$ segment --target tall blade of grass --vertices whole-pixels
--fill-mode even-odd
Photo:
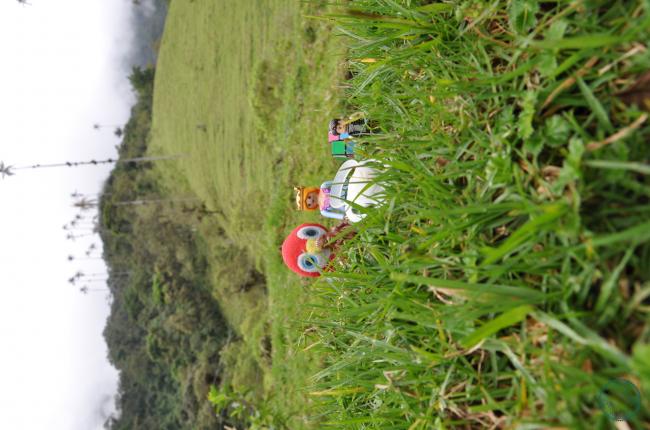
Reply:
[[[584,80],[580,77],[575,77],[579,87],[589,106],[596,116],[596,117],[603,127],[609,132],[613,132],[613,127],[605,110],[602,105],[594,95],[590,88],[585,84]]]
[[[420,12],[432,15],[434,14],[438,14],[446,12],[449,12],[453,10],[453,6],[451,4],[441,3],[431,3],[431,4],[420,6],[415,9]]]
[[[484,324],[480,327],[464,338],[460,340],[460,345],[465,348],[469,349],[476,345],[486,338],[496,333],[502,329],[511,326],[520,322],[526,318],[528,314],[532,312],[533,308],[530,306],[523,305],[505,312],[495,319]]]
[[[514,298],[522,299],[530,303],[535,303],[544,301],[547,294],[525,287],[518,287],[495,284],[484,284],[472,283],[436,278],[393,272],[390,275],[390,279],[399,282],[407,282],[419,285],[425,285],[433,287],[472,292],[487,296],[508,296]]]
[[[427,25],[411,20],[396,18],[387,16],[377,15],[350,9],[347,14],[332,14],[326,15],[330,18],[342,21],[358,21],[356,22],[366,21],[370,22],[375,26],[382,28],[398,29],[402,30],[427,29],[431,29],[430,25]]]
[[[568,208],[566,204],[556,203],[541,208],[542,214],[532,219],[513,233],[502,245],[495,249],[485,248],[484,252],[486,257],[480,266],[485,266],[495,262],[512,252],[518,247],[534,235],[543,231],[546,226],[550,225],[567,212]]]
[[[590,160],[583,162],[588,166],[596,168],[616,170],[627,170],[646,175],[650,175],[650,165],[638,162],[608,161],[610,160]]]
[[[560,40],[550,40],[536,41],[532,42],[531,46],[543,49],[556,49],[560,50],[567,49],[577,49],[598,48],[616,45],[628,41],[629,36],[617,36],[605,33],[600,33],[598,34],[593,34],[564,38]]]
[[[650,240],[650,221],[645,222],[634,226],[628,229],[618,232],[593,238],[586,242],[583,246],[601,247],[611,245],[620,242],[642,243]]]
[[[492,212],[510,212],[515,211],[522,212],[529,208],[524,202],[516,201],[507,201],[509,202],[497,203],[490,203],[458,207],[451,207],[440,209],[423,210],[405,219],[409,220],[409,221],[417,219],[447,217],[455,215],[472,214],[480,214]]]
[[[542,312],[535,312],[534,317],[545,324],[579,344],[587,346],[591,348],[606,358],[622,366],[629,367],[630,359],[618,349],[607,342],[600,337],[591,333],[586,336],[580,335],[573,329],[556,318]]]
[[[632,246],[627,251],[617,266],[607,279],[602,285],[599,297],[596,303],[595,309],[597,313],[602,313],[613,290],[619,279],[621,273],[625,267],[633,253],[636,247]]]

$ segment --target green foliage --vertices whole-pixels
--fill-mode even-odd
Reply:
[[[152,290],[151,301],[156,305],[163,305],[162,285],[160,279],[160,275],[157,273],[155,273],[152,280]]]
[[[246,394],[238,394],[227,388],[218,389],[213,385],[208,396],[208,400],[215,409],[216,413],[220,415],[225,415],[239,421],[240,425],[249,430],[270,430],[282,428],[286,428],[286,423],[279,420],[277,414],[271,413],[266,404],[262,404],[261,408],[257,408],[250,402],[257,397]]]
[[[132,72],[129,78],[132,87],[140,97],[140,101],[151,103],[152,84],[154,80],[155,72],[154,68],[150,67],[143,69],[139,67],[133,67]]]
[[[202,208],[187,204],[186,200],[160,199],[161,190],[148,165],[119,164],[108,179],[100,204],[101,219],[106,261],[111,272],[130,273],[128,277],[110,276],[109,285],[112,296],[111,312],[104,333],[109,349],[109,359],[120,371],[118,401],[119,416],[108,419],[107,426],[112,429],[146,428],[151,429],[208,428],[228,421],[216,416],[204,402],[209,386],[220,379],[219,352],[230,330],[222,316],[218,304],[210,293],[206,257],[198,246],[193,227],[203,213]],[[153,69],[144,72],[136,70],[131,78],[139,97],[125,130],[124,139],[119,149],[120,157],[142,156],[146,151],[150,127]],[[148,199],[157,201],[146,205],[125,203]]]
[[[536,16],[539,10],[539,6],[537,0],[511,0],[508,9],[509,20],[511,28],[518,33],[524,33],[532,29],[535,25],[537,21]]]

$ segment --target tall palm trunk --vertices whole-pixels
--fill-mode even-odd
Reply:
[[[114,164],[137,163],[174,159],[183,157],[184,155],[176,154],[178,155],[164,156],[155,156],[137,157],[125,159],[116,159],[110,158],[102,160],[94,160],[69,162],[46,164],[37,164],[25,166],[20,166],[16,167],[0,162],[0,174],[3,178],[6,176],[12,176],[15,170],[33,169],[42,168],[69,167],[76,167],[86,165]]]

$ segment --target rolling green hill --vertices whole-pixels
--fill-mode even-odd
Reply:
[[[345,65],[341,40],[333,35],[331,25],[319,20],[305,19],[304,14],[321,14],[327,9],[319,2],[306,3],[279,1],[216,2],[196,0],[192,2],[171,2],[160,50],[153,97],[153,117],[147,152],[151,154],[180,154],[178,160],[157,163],[154,168],[157,183],[166,195],[198,199],[205,207],[205,214],[195,228],[206,254],[211,291],[233,332],[232,339],[222,351],[223,379],[222,384],[254,402],[270,404],[296,428],[303,425],[305,395],[299,391],[313,370],[313,358],[300,351],[305,347],[299,324],[308,295],[303,282],[286,273],[276,248],[294,221],[319,219],[312,215],[298,214],[293,209],[293,184],[318,184],[335,171],[337,164],[329,156],[326,138],[327,124],[339,107]]]

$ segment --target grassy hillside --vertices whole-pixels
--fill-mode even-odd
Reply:
[[[154,101],[154,116],[151,153],[182,153],[188,156],[172,166],[166,174],[172,187],[181,182],[204,199],[210,208],[222,211],[221,219],[232,238],[246,247],[252,255],[261,256],[266,250],[257,235],[263,225],[263,213],[267,212],[277,194],[289,195],[282,173],[290,170],[296,178],[310,172],[316,179],[323,169],[336,165],[327,158],[323,137],[332,110],[336,105],[335,88],[341,54],[327,26],[317,22],[305,22],[301,14],[311,9],[320,9],[316,4],[301,7],[298,2],[287,7],[287,2],[279,1],[245,1],[230,5],[204,1],[172,4],[162,45]]]
[[[172,2],[160,51],[155,88],[150,154],[182,154],[184,158],[155,166],[169,195],[196,195],[211,213],[198,227],[198,232],[206,241],[213,293],[238,337],[221,354],[226,371],[223,385],[258,403],[262,399],[271,404],[279,421],[288,420],[291,428],[300,428],[304,423],[306,397],[301,391],[313,369],[312,358],[300,350],[304,347],[299,323],[308,294],[303,283],[285,272],[277,249],[287,229],[299,220],[318,220],[316,216],[293,212],[292,185],[319,184],[337,168],[328,153],[326,137],[328,120],[337,112],[344,72],[343,47],[327,22],[304,19],[304,14],[322,14],[326,9],[323,2],[252,1],[224,2],[197,0],[193,2]]]

